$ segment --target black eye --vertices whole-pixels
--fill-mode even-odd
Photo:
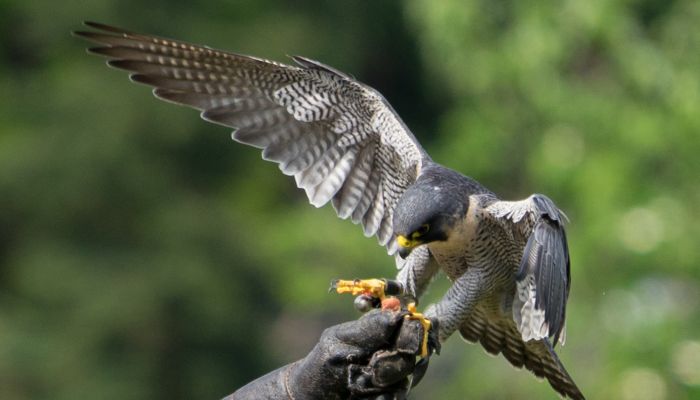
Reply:
[[[427,233],[428,232],[430,228],[429,224],[423,224],[417,231],[417,232],[419,235],[423,235]]]

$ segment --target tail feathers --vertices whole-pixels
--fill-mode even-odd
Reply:
[[[518,368],[524,367],[539,378],[546,379],[550,384],[562,397],[577,400],[585,400],[585,398],[572,379],[559,359],[548,339],[524,342],[513,321],[505,318],[495,320],[486,318],[485,314],[477,309],[460,328],[460,333],[465,340],[475,343],[479,342],[488,353],[495,355],[500,353],[514,366]]]

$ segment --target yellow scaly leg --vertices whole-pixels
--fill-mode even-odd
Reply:
[[[382,300],[386,297],[385,291],[386,285],[386,281],[381,279],[369,279],[363,280],[358,279],[354,280],[334,280],[331,285],[331,290],[335,290],[338,294],[348,293],[355,295],[365,294]]]
[[[417,312],[416,306],[414,302],[410,302],[407,306],[408,311],[412,314],[406,316],[407,319],[414,320],[418,320],[421,324],[424,330],[423,336],[420,357],[424,358],[428,356],[428,336],[430,329],[432,325],[429,319],[428,319],[421,313]]]

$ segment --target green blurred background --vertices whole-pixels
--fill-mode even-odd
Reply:
[[[306,354],[326,326],[357,317],[350,298],[326,293],[331,278],[393,276],[393,261],[355,225],[336,219],[331,208],[313,209],[293,183],[254,150],[232,143],[227,129],[200,121],[196,112],[156,101],[146,88],[130,84],[122,72],[107,69],[100,59],[84,54],[85,43],[69,35],[86,19],[283,61],[287,53],[305,55],[344,70],[383,92],[436,160],[474,177],[507,199],[520,199],[534,192],[547,193],[568,213],[573,285],[569,303],[568,342],[559,354],[589,399],[700,399],[700,271],[698,251],[700,186],[700,2],[692,0],[482,1],[203,1],[0,1],[0,399],[216,399],[257,376]],[[549,386],[453,336],[413,396],[417,399],[556,399]],[[429,294],[435,300],[447,286],[442,278]]]

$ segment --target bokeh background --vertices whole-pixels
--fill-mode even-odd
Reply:
[[[326,326],[357,317],[350,298],[326,293],[331,278],[393,276],[393,261],[355,225],[337,219],[330,207],[314,210],[294,184],[254,150],[232,143],[228,129],[200,122],[196,112],[154,100],[147,88],[130,84],[122,72],[107,69],[100,59],[84,53],[85,43],[69,35],[86,19],[283,61],[286,54],[307,55],[345,71],[383,92],[435,159],[479,180],[507,199],[518,199],[537,191],[550,196],[568,213],[573,285],[569,303],[568,342],[559,354],[589,399],[700,399],[700,260],[698,253],[700,186],[700,3],[694,0],[478,1],[202,1],[0,1],[0,399],[216,399],[269,370],[305,355]],[[419,399],[556,399],[549,386],[453,336],[412,397]],[[447,285],[442,278],[429,294],[436,299]]]

